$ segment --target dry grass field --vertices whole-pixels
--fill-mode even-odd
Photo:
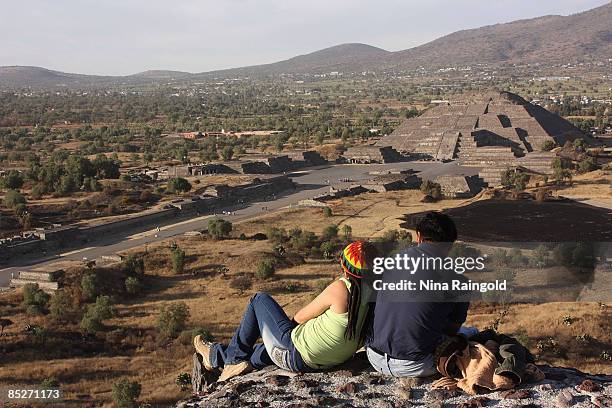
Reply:
[[[133,252],[144,257],[146,274],[143,294],[129,297],[121,293],[124,276],[111,267],[95,271],[110,293],[117,295],[117,315],[104,323],[108,327],[96,336],[83,338],[77,322],[68,324],[53,323],[47,316],[30,316],[24,312],[19,291],[0,294],[0,317],[10,317],[14,322],[0,339],[0,384],[36,385],[50,376],[57,379],[66,396],[66,406],[110,406],[112,384],[122,378],[129,378],[142,383],[141,401],[157,406],[166,406],[188,395],[173,382],[179,373],[191,371],[191,349],[189,332],[171,341],[159,341],[157,334],[157,320],[162,306],[183,301],[189,308],[188,328],[205,328],[218,340],[229,340],[249,298],[256,290],[272,293],[290,316],[307,303],[322,286],[339,274],[336,261],[310,261],[298,255],[288,256],[279,262],[274,278],[266,280],[253,279],[252,288],[242,291],[230,288],[230,283],[236,276],[252,274],[259,260],[273,256],[273,246],[268,240],[230,239],[216,241],[202,235],[176,238],[175,243],[187,253],[184,274],[173,274],[170,262],[170,241],[148,246]],[[592,372],[612,373],[611,362],[602,358],[603,351],[612,352],[611,308],[595,303],[555,303],[539,305],[520,304],[510,306],[498,325],[499,331],[517,335],[544,362],[573,367]],[[421,204],[422,193],[410,190],[383,194],[365,194],[330,203],[334,215],[326,217],[322,209],[308,208],[287,209],[234,225],[233,237],[264,232],[268,226],[290,229],[297,227],[320,234],[328,224],[351,225],[354,237],[374,238],[399,227],[401,216],[429,209],[443,209],[465,204],[466,200],[443,200],[434,204]],[[467,323],[483,328],[494,323],[504,307],[482,303],[473,305]],[[47,327],[47,338],[42,342],[23,332],[26,323]],[[83,271],[82,267],[67,271],[66,281],[72,291],[78,291],[78,280]],[[571,316],[572,323],[567,325],[565,316]]]

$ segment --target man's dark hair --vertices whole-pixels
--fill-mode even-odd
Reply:
[[[432,211],[425,214],[416,224],[416,230],[421,236],[424,241],[437,242],[454,242],[457,238],[457,232],[455,224],[450,217],[439,212]]]

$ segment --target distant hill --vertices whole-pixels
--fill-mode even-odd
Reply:
[[[550,63],[583,61],[596,57],[612,58],[612,3],[584,12],[568,16],[547,16],[455,32],[420,46],[396,52],[390,52],[370,45],[353,43],[335,46],[275,63],[194,74],[176,71],[147,71],[129,76],[117,77],[70,74],[37,67],[0,67],[0,86],[18,87],[23,86],[43,87],[50,86],[75,86],[117,83],[147,83],[151,82],[196,80],[214,76],[269,75],[289,73],[359,72],[364,70],[409,69],[421,66],[433,68],[437,67],[481,63],[491,64],[508,63]]]
[[[389,62],[392,66],[408,67],[423,66],[443,66],[480,63],[521,63],[544,62],[552,63],[578,61],[594,57],[612,57],[612,2],[603,6],[584,12],[568,16],[548,16],[499,24],[468,30],[458,31],[418,47],[394,53]]]
[[[38,67],[28,66],[5,66],[0,68],[0,85],[9,86],[38,86],[42,87],[47,86],[76,85],[83,82],[96,82],[103,81],[106,77],[91,75],[84,75],[60,72]]]
[[[343,44],[327,48],[307,54],[294,57],[287,60],[269,64],[224,70],[203,74],[230,74],[234,75],[245,74],[268,74],[291,73],[318,73],[338,71],[349,71],[354,72],[375,67],[386,60],[393,53],[380,48],[364,44],[354,43]]]

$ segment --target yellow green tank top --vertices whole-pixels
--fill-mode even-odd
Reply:
[[[316,369],[324,369],[340,364],[349,359],[360,347],[358,334],[356,339],[349,340],[345,339],[345,331],[348,325],[348,312],[339,314],[329,309],[317,317],[295,327],[291,334],[292,342],[306,364],[310,367]],[[360,333],[363,325],[368,307],[367,297],[362,295],[362,302],[358,316],[357,333]],[[346,285],[349,291],[352,284],[346,278],[340,278]]]

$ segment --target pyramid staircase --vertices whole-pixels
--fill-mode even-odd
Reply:
[[[505,168],[517,165],[517,152],[513,147],[505,146],[479,146],[474,138],[471,134],[467,134],[461,133],[459,137],[457,151],[457,159],[462,166],[475,167],[498,167],[500,166]]]
[[[549,175],[553,173],[552,164],[553,159],[556,157],[556,154],[552,152],[533,152],[523,157],[518,159],[518,164],[523,167],[530,170],[538,173],[543,174]]]

